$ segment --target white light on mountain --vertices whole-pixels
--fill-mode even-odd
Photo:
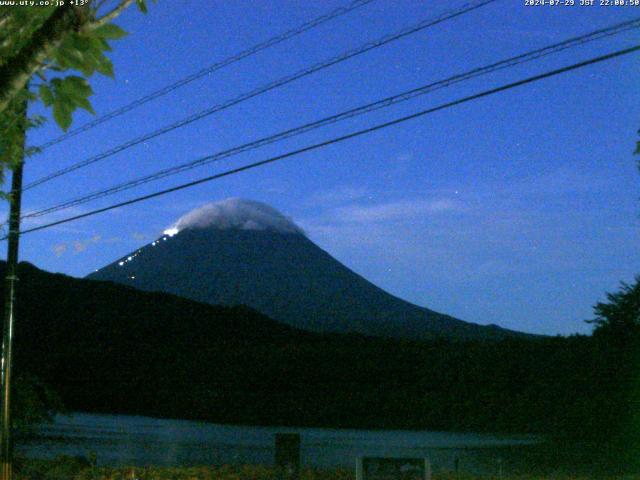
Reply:
[[[172,237],[178,233],[179,231],[177,228],[173,227],[162,232],[170,237]]]
[[[124,264],[123,260],[122,262],[121,260],[119,263],[119,266],[123,266]]]

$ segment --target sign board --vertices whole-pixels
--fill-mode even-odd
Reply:
[[[383,457],[361,457],[357,459],[356,470],[356,480],[431,480],[431,471],[430,464],[427,458],[405,458]]]

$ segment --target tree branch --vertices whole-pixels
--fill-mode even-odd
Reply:
[[[123,0],[108,13],[95,20],[91,20],[87,14],[86,7],[75,7],[69,3],[56,9],[51,15],[32,36],[28,43],[0,67],[0,115],[4,112],[12,98],[23,89],[29,80],[43,65],[46,60],[51,58],[55,50],[61,43],[67,33],[80,30],[93,30],[107,24],[117,17],[135,1],[133,0]]]
[[[5,28],[8,23],[9,23],[9,18],[10,18],[7,14],[7,16],[0,18],[0,28]]]
[[[85,26],[83,28],[87,30],[92,30],[104,25],[110,22],[116,18],[127,8],[135,1],[133,0],[122,0],[120,4],[108,13],[96,20],[89,23]]]
[[[25,87],[32,75],[39,69],[41,65],[61,43],[66,33],[79,28],[81,21],[81,16],[76,8],[68,4],[56,9],[52,14],[32,36],[28,43],[16,54],[7,60],[5,64],[0,67],[0,114],[5,111],[12,98]]]

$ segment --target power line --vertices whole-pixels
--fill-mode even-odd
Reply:
[[[37,147],[42,150],[64,141],[132,110],[194,81],[255,54],[297,36],[322,24],[346,14],[376,0],[356,0],[346,7],[340,7],[303,24],[215,63],[164,87],[110,112],[66,133]]]
[[[413,26],[403,29],[398,33],[384,36],[377,40],[368,43],[325,61],[279,79],[220,104],[211,107],[147,134],[136,138],[82,161],[48,175],[26,185],[22,190],[27,190],[46,182],[109,157],[141,143],[187,125],[218,112],[301,78],[389,43],[486,5],[497,0],[483,0],[467,3],[458,9],[445,13],[434,19],[427,19]]]
[[[488,90],[415,113],[348,134],[292,151],[257,162],[176,186],[88,212],[43,225],[24,230],[22,234],[30,233],[95,215],[108,211],[137,203],[218,179],[279,161],[300,154],[315,150],[393,126],[442,110],[538,81],[591,65],[635,52],[640,51],[640,46],[635,46],[564,67]],[[5,241],[7,236],[0,239]]]
[[[452,85],[484,75],[508,68],[568,49],[577,47],[599,39],[612,36],[640,27],[640,18],[638,18],[595,31],[503,60],[486,66],[481,67],[398,94],[306,124],[201,158],[148,175],[101,190],[49,207],[26,214],[21,219],[38,217],[85,203],[117,193],[163,178],[170,176],[242,153],[331,124],[335,123],[412,99]]]
[[[450,11],[435,18],[425,20],[413,26],[404,29],[397,33],[384,36],[377,40],[370,42],[325,61],[279,79],[220,104],[215,105],[150,133],[140,136],[94,156],[52,173],[30,183],[23,187],[23,191],[30,189],[56,178],[114,155],[134,146],[187,125],[247,100],[290,83],[294,81],[387,44],[459,16],[494,2],[498,0],[476,0],[465,4],[460,8]]]

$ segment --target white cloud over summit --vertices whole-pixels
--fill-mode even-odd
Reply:
[[[229,198],[218,202],[206,204],[191,211],[180,218],[166,230],[202,229],[206,228],[254,230],[269,230],[284,233],[304,234],[301,228],[296,225],[293,221],[268,205],[260,202],[236,198]]]

